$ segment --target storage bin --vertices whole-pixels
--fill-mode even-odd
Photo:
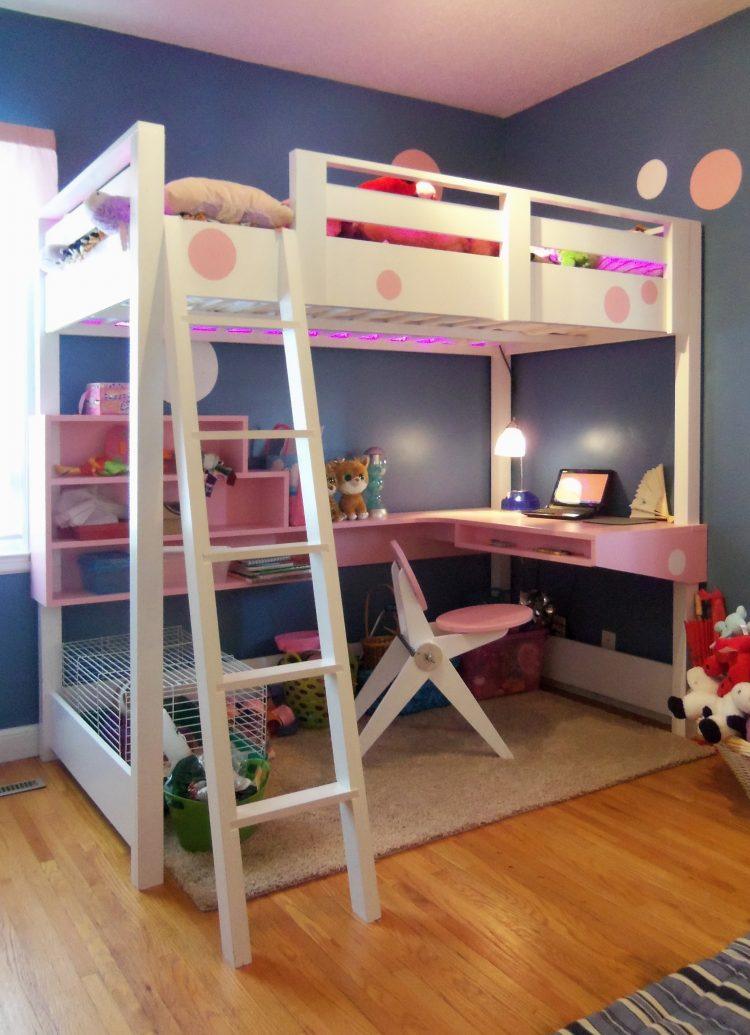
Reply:
[[[461,659],[460,672],[476,698],[485,699],[539,689],[542,668],[544,648],[547,633],[546,629],[534,628],[529,630],[511,631],[502,638],[466,653]]]
[[[129,383],[89,383],[79,401],[78,413],[89,415],[114,415],[121,416],[129,414]]]
[[[108,539],[127,538],[129,535],[129,521],[121,521],[111,523],[73,526],[72,531],[73,538],[83,541],[102,539]]]
[[[165,788],[164,793],[170,817],[181,847],[190,852],[201,852],[210,851],[212,847],[208,803],[178,796],[170,792]],[[270,772],[270,766],[266,759],[259,757],[253,757],[247,760],[254,766],[260,766],[263,770],[262,781],[258,791],[248,802],[257,802],[264,798]],[[239,832],[241,841],[246,840],[253,832],[255,827],[242,827]]]
[[[98,595],[116,594],[129,592],[130,559],[128,551],[110,550],[80,554],[77,559],[81,574],[83,586],[87,592]]]

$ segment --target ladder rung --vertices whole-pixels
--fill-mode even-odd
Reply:
[[[308,438],[313,436],[314,432],[308,429],[289,429],[283,430],[273,429],[268,430],[216,431],[201,430],[194,434],[194,438],[201,440],[209,440],[219,442],[237,440],[254,440],[300,438]]]
[[[253,825],[275,818],[287,817],[303,811],[351,800],[356,797],[358,792],[344,787],[335,781],[334,783],[308,788],[303,790],[280,795],[258,802],[250,802],[244,805],[237,806],[235,818],[231,822],[231,826],[236,829]]]
[[[280,317],[255,317],[250,313],[234,313],[188,310],[184,317],[185,321],[193,325],[204,327],[235,327],[248,325],[248,328],[261,330],[265,329],[280,330],[285,328],[294,329],[303,329],[302,321],[294,321],[284,320]]]
[[[234,547],[215,546],[210,548],[204,555],[204,559],[213,563],[218,563],[281,556],[308,555],[325,552],[327,548],[326,544],[307,542],[283,542],[261,545],[250,545]]]
[[[333,663],[326,662],[321,659],[310,659],[305,661],[261,667],[245,671],[228,673],[223,676],[218,689],[224,693],[252,688],[258,686],[283,682],[294,679],[317,677],[335,673],[341,671],[341,667]]]

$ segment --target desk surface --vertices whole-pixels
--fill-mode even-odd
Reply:
[[[337,554],[340,565],[375,563],[391,560],[390,540],[397,537],[411,558],[446,556],[467,551],[495,553],[588,567],[600,567],[686,583],[694,583],[706,580],[707,530],[706,525],[681,525],[662,522],[628,525],[597,524],[590,522],[525,517],[521,513],[482,508],[476,509],[393,513],[384,519],[335,523]]]

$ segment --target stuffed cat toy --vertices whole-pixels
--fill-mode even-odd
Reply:
[[[342,496],[339,505],[346,519],[351,520],[362,520],[370,517],[362,494],[369,484],[368,469],[369,457],[365,456],[360,458],[351,460],[342,460],[337,462],[337,487]]]
[[[335,498],[338,488],[338,475],[337,473],[339,461],[328,461],[325,466],[330,509],[331,520],[335,522],[345,520],[345,516],[342,512],[338,502]]]

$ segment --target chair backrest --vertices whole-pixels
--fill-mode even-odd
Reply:
[[[427,602],[419,583],[403,550],[400,545],[396,540],[391,540],[391,545],[394,555],[396,563],[405,576],[407,580],[419,606],[423,612],[427,610]]]

